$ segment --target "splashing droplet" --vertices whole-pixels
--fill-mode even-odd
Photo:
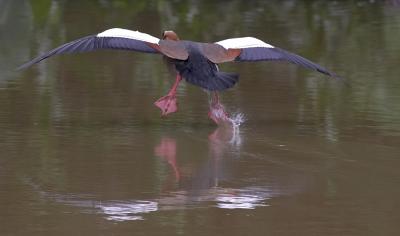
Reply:
[[[233,114],[230,118],[229,116],[230,123],[231,122],[234,129],[238,129],[240,125],[244,123],[245,121],[245,117],[243,113],[237,113]]]

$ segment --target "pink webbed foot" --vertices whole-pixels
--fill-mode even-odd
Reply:
[[[154,105],[161,109],[162,115],[163,116],[165,116],[171,113],[173,113],[177,111],[178,110],[177,101],[175,94],[170,94],[172,95],[167,95],[163,97],[162,97],[155,102]]]
[[[231,122],[231,120],[228,114],[225,110],[224,106],[219,102],[219,98],[217,92],[214,92],[211,96],[210,106],[210,110],[208,114],[209,118],[215,122],[218,125],[230,124]]]
[[[227,112],[226,112],[224,107],[222,104],[218,103],[218,104],[211,105],[210,110],[208,114],[209,118],[214,121],[217,125],[227,124],[228,123],[230,124],[231,122]]]
[[[178,74],[177,74],[175,82],[168,94],[166,96],[162,97],[159,99],[154,103],[155,105],[156,106],[161,109],[162,113],[162,116],[165,116],[178,110],[176,95],[176,90],[179,84],[179,83],[182,79],[182,77]]]

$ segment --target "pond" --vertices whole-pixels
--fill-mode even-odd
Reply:
[[[400,163],[400,1],[210,1],[140,1],[106,0],[77,1],[59,0],[22,1],[0,0],[0,235],[399,235]],[[164,30],[174,30],[183,39],[204,42],[214,42],[233,37],[253,36],[279,47],[301,55],[333,71],[344,78],[345,83],[289,63],[269,62],[224,63],[219,66],[222,71],[240,73],[239,85],[222,93],[221,100],[230,114],[244,114],[245,121],[237,131],[214,125],[207,115],[209,107],[207,94],[203,90],[184,82],[178,88],[179,111],[163,118],[153,101],[166,94],[174,79],[160,56],[126,51],[102,51],[54,57],[22,71],[15,70],[18,66],[38,55],[69,41],[115,27],[137,30],[159,37]]]

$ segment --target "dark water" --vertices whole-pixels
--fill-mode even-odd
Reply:
[[[400,235],[400,7],[396,1],[193,1],[93,1],[42,0],[28,1],[0,0],[0,235],[366,235]],[[162,30],[173,29],[184,39],[212,42],[235,36],[255,36],[272,44],[300,54],[327,67],[346,78],[348,85],[292,65],[268,62],[220,65],[222,70],[241,73],[239,86],[223,94],[223,101],[229,111],[244,113],[246,120],[238,133],[214,126],[207,117],[208,106],[206,93],[191,85],[181,84],[178,93],[180,111],[163,120],[153,102],[167,92],[173,80],[160,57],[129,52],[101,52],[56,57],[22,72],[13,69],[40,53],[74,39],[99,32],[112,27],[130,28],[158,36]]]

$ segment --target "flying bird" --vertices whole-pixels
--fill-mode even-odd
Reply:
[[[263,41],[253,37],[244,37],[227,39],[213,43],[206,43],[183,40],[180,40],[177,34],[172,31],[164,31],[161,39],[142,32],[116,28],[112,28],[98,34],[84,37],[62,45],[50,51],[45,53],[22,65],[18,69],[26,68],[45,59],[58,54],[93,51],[100,49],[108,49],[129,50],[147,53],[160,54],[166,59],[167,63],[173,67],[176,73],[176,78],[174,83],[168,94],[157,100],[154,104],[161,109],[161,114],[165,116],[178,110],[176,95],[177,88],[182,79],[189,83],[200,87],[210,92],[211,96],[209,117],[218,124],[229,120],[229,117],[219,99],[218,92],[231,88],[239,81],[239,74],[219,71],[217,64],[226,62],[263,61],[287,61],[324,74],[331,77],[338,78],[335,74],[315,63],[298,55],[273,46]]]

